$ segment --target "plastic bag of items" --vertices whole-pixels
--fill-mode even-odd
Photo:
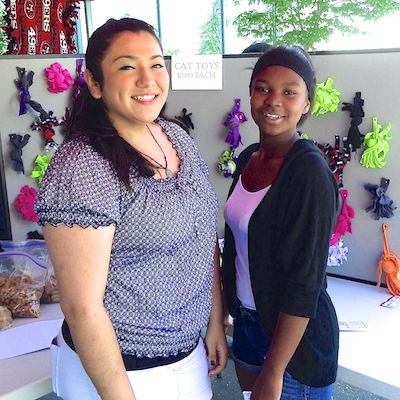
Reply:
[[[10,311],[7,307],[3,306],[0,306],[0,330],[3,330],[11,327],[13,323],[12,315]]]
[[[8,308],[11,312],[13,317],[22,318],[40,317],[40,300],[43,293],[47,274],[47,267],[45,263],[37,258],[25,252],[14,250],[11,250],[0,253],[0,304]]]
[[[47,247],[44,241],[32,239],[32,240],[18,242],[14,241],[1,241],[2,248],[6,251],[15,251],[27,253],[46,265],[47,270],[43,294],[40,300],[41,303],[58,303],[60,299],[57,283],[53,266],[48,255]]]

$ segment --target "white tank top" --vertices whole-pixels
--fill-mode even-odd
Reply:
[[[236,293],[238,298],[244,307],[254,310],[256,309],[252,290],[249,272],[248,249],[248,226],[250,218],[257,207],[271,186],[270,185],[256,192],[250,192],[245,189],[242,184],[241,174],[236,185],[224,208],[224,214],[225,220],[232,232],[234,237],[236,252],[235,264],[236,270]]]

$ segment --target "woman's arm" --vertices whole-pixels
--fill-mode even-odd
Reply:
[[[209,362],[213,368],[209,371],[209,375],[214,376],[220,373],[226,366],[228,353],[227,344],[224,328],[224,316],[225,316],[221,290],[220,256],[219,246],[217,241],[214,257],[214,269],[212,289],[212,307],[205,340]]]
[[[251,400],[279,400],[281,396],[283,381],[283,375],[287,366],[298,346],[303,336],[310,318],[301,317],[280,313],[276,328],[261,372],[257,380],[253,389]]]
[[[76,350],[86,371],[94,384],[102,400],[136,400],[127,376],[114,330],[110,320],[103,305],[103,301],[111,253],[112,242],[115,230],[114,226],[94,228],[82,228],[76,225],[71,228],[64,225],[56,226],[47,225],[42,229],[49,251],[50,257],[54,265],[60,291],[60,304],[71,333]]]

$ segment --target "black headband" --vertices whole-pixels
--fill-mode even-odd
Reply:
[[[283,66],[291,69],[302,77],[307,87],[309,96],[311,96],[314,86],[314,71],[312,65],[305,55],[300,52],[300,51],[293,48],[278,47],[267,51],[258,60],[253,70],[249,87],[250,95],[253,82],[257,74],[261,71],[270,66],[277,65]]]

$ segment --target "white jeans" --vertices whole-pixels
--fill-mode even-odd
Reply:
[[[208,375],[208,363],[203,342],[201,339],[196,348],[189,356],[173,364],[142,370],[127,372],[131,384],[137,400],[210,400],[212,396],[210,381]],[[60,332],[57,338],[57,345],[51,344],[52,366],[52,375],[53,391],[64,400],[101,400],[93,384],[84,369],[77,354],[66,344]]]

